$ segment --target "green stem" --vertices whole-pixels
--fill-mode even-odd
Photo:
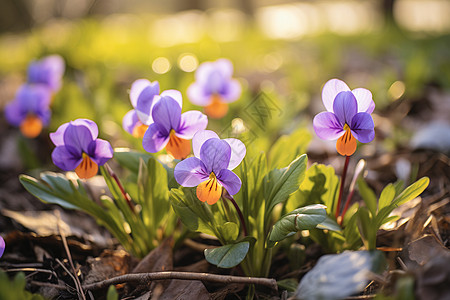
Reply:
[[[338,199],[335,215],[336,220],[337,219],[340,213],[340,208],[343,191],[346,177],[348,167],[349,163],[350,156],[346,156],[345,164],[344,165],[343,174],[342,174],[340,187]]]

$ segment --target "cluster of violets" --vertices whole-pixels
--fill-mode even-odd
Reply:
[[[232,196],[240,190],[241,180],[232,170],[238,166],[246,154],[245,144],[236,139],[220,139],[216,133],[207,129],[208,117],[221,118],[228,112],[228,104],[238,99],[241,94],[241,87],[238,81],[232,78],[233,70],[232,63],[225,58],[212,62],[205,62],[197,70],[195,74],[196,81],[189,86],[187,94],[192,103],[204,107],[205,114],[195,110],[182,113],[183,102],[181,92],[174,90],[160,91],[159,83],[143,79],[136,80],[131,86],[130,99],[133,108],[123,118],[123,129],[134,136],[142,139],[143,148],[150,153],[156,153],[164,149],[176,159],[181,160],[174,169],[174,177],[180,185],[187,187],[197,187],[197,197],[202,201],[212,205],[217,202],[225,191]],[[356,140],[366,144],[374,139],[374,123],[371,114],[375,107],[371,92],[362,88],[351,90],[342,80],[332,79],[325,84],[322,93],[322,100],[327,111],[317,114],[313,121],[314,130],[319,137],[326,140],[337,139],[336,148],[339,154],[349,157],[355,152],[357,145]],[[19,126],[23,134],[28,137],[37,136],[50,119],[50,104],[52,95],[60,89],[62,76],[64,72],[64,63],[61,57],[53,55],[31,63],[28,69],[28,81],[18,91],[15,100],[8,104],[5,110],[7,120],[13,125]],[[85,119],[77,119],[60,126],[50,137],[55,146],[51,156],[54,164],[64,171],[74,170],[80,178],[85,179],[95,176],[98,172],[98,168],[113,157],[113,149],[109,142],[98,138],[99,132],[95,122]]]
[[[8,122],[12,125],[20,128],[20,130],[25,137],[32,138],[37,137],[45,126],[49,124],[51,113],[50,106],[53,95],[60,89],[62,79],[65,69],[65,64],[63,59],[58,55],[51,55],[30,63],[27,72],[27,82],[20,87],[17,92],[14,100],[7,104],[5,108],[5,116]]]
[[[202,201],[212,205],[219,200],[224,190],[232,196],[240,190],[241,180],[232,170],[240,164],[246,153],[245,145],[237,139],[221,139],[213,131],[205,130],[208,124],[207,115],[195,110],[182,113],[183,102],[181,92],[174,90],[160,91],[159,83],[139,78],[132,85],[130,91],[130,100],[133,107],[124,117],[122,122],[124,130],[138,138],[142,138],[143,149],[151,153],[156,153],[164,149],[176,159],[183,160],[175,166],[174,175],[179,184],[188,187],[197,186],[197,197]],[[113,150],[109,142],[98,138],[98,127],[94,122],[86,119],[79,119],[60,125],[56,132],[49,135],[56,147],[52,153],[52,159],[55,165],[66,171],[74,170],[79,177],[85,179],[90,178],[97,174],[99,166],[103,165],[113,157]],[[215,62],[208,62],[199,67],[196,74],[197,81],[189,87],[188,93],[193,103],[205,106],[205,113],[218,117],[226,112],[225,107],[240,96],[241,90],[239,83],[231,77],[233,69],[229,60],[221,59]],[[192,151],[195,156],[188,158]]]

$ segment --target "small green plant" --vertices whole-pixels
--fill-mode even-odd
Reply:
[[[0,270],[0,299],[17,300],[45,300],[45,298],[38,294],[33,294],[26,290],[25,289],[26,283],[25,274],[21,272],[16,274],[14,278],[10,279],[6,273]]]

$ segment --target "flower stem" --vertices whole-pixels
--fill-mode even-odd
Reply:
[[[229,200],[234,206],[237,212],[244,231],[244,236],[248,236],[248,233],[245,221],[242,213],[239,207],[233,197],[226,191],[225,192],[223,195],[224,198]]]
[[[349,163],[350,156],[346,156],[345,164],[344,165],[343,174],[342,174],[340,187],[338,199],[335,215],[336,220],[337,219],[340,213],[340,208],[343,191],[346,177],[348,167]]]
[[[114,180],[119,188],[122,195],[126,201],[130,209],[134,214],[135,212],[135,208],[130,195],[126,192],[124,188],[119,179],[115,173],[109,166],[108,164],[105,164],[106,169],[110,175]]]
[[[345,204],[343,211],[341,215],[341,219],[339,223],[341,225],[343,222],[346,212],[347,211],[355,190],[353,189],[351,189],[347,198]]]

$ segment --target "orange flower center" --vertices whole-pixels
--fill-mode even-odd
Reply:
[[[206,202],[211,205],[215,204],[220,198],[222,193],[222,186],[218,181],[214,173],[212,172],[209,177],[209,179],[205,181],[198,185],[196,190],[196,194],[199,200],[203,202]]]
[[[183,159],[187,157],[190,153],[191,151],[191,145],[189,140],[184,139],[177,137],[174,130],[172,129],[170,133],[169,141],[165,148],[168,153],[172,155],[175,159]]]
[[[213,118],[217,118],[215,119],[221,118],[227,114],[228,110],[228,104],[222,101],[221,96],[216,94],[215,94],[211,96],[212,102],[204,108],[205,113],[210,117]]]
[[[36,116],[32,114],[28,114],[26,118],[24,119],[20,125],[20,129],[23,135],[28,138],[34,138],[38,136],[41,132],[43,127],[43,124],[41,120]]]
[[[98,165],[85,153],[83,153],[81,163],[76,167],[75,171],[79,178],[83,179],[87,179],[92,177],[96,175],[98,171]]]
[[[143,138],[143,137],[145,133],[148,128],[148,126],[144,124],[139,123],[133,128],[132,135],[137,138]]]
[[[347,124],[345,124],[343,130],[344,128],[345,132],[337,141],[336,144],[336,148],[338,153],[344,156],[351,156],[356,151],[357,145],[356,139],[352,134],[350,128]]]

